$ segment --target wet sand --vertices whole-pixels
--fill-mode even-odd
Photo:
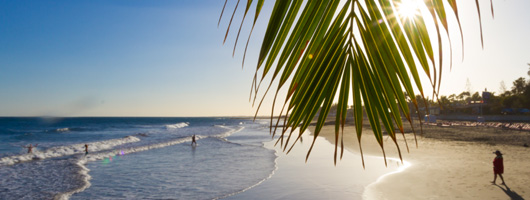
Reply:
[[[235,200],[258,199],[269,200],[273,199],[278,200],[288,199],[292,200],[323,199],[334,199],[338,200],[347,199],[361,199],[365,188],[380,177],[385,174],[394,172],[403,167],[398,159],[390,160],[391,166],[385,167],[382,159],[378,156],[370,157],[366,157],[366,162],[373,167],[363,169],[359,155],[354,152],[344,151],[344,159],[335,166],[333,160],[334,146],[323,138],[319,138],[316,142],[312,152],[307,162],[305,160],[307,153],[312,141],[313,135],[309,132],[305,132],[303,138],[303,142],[299,141],[290,153],[286,154],[278,145],[274,147],[275,140],[265,144],[266,147],[277,151],[276,169],[269,179],[264,180],[263,182],[247,190],[223,199]]]
[[[367,186],[363,194],[364,199],[530,199],[530,148],[522,146],[526,143],[530,145],[530,132],[524,131],[508,130],[500,128],[456,126],[444,127],[433,125],[424,125],[423,137],[419,133],[419,126],[415,126],[418,132],[417,137],[418,147],[416,148],[413,134],[409,133],[405,134],[411,152],[407,153],[405,141],[400,133],[397,140],[403,154],[403,159],[412,165],[401,172],[387,175]],[[505,172],[504,177],[506,185],[500,185],[501,179],[497,178],[497,184],[492,184],[493,176],[492,162],[495,156],[492,152],[498,150],[503,152]],[[367,128],[361,139],[364,154],[382,156],[382,152],[373,135],[372,136]],[[360,152],[355,131],[353,125],[348,125],[345,129],[344,140],[346,149],[353,152]],[[388,136],[384,136],[384,146],[387,157],[399,157],[394,143]],[[334,125],[325,125],[320,136],[334,143]],[[377,167],[372,164],[367,164],[366,168]]]

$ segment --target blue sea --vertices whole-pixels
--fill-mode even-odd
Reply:
[[[270,178],[276,169],[276,154],[274,150],[264,147],[264,142],[271,141],[268,122],[246,118],[164,118],[160,117],[132,118],[117,117],[47,118],[20,118],[2,117],[0,123],[0,199],[6,200],[13,199],[216,199],[228,197],[249,189]],[[28,153],[25,147],[31,144],[37,146],[32,153]],[[190,145],[192,134],[197,136],[197,146]],[[85,153],[85,144],[88,145],[88,154]]]

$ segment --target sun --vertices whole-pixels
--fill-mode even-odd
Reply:
[[[399,5],[398,3],[397,9],[399,16],[404,19],[412,19],[416,17],[416,16],[420,14],[418,6],[421,1],[419,0],[402,0],[402,1]]]

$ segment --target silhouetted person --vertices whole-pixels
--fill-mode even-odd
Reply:
[[[83,145],[85,146],[85,155],[88,154],[88,144]]]
[[[196,138],[195,133],[192,137],[192,141],[191,145],[194,146],[196,146],[197,145],[196,140]]]
[[[504,180],[502,175],[504,171],[503,163],[503,159],[502,155],[504,155],[498,150],[493,153],[497,155],[493,161],[494,179],[492,182],[494,184],[496,184],[497,175],[499,175],[502,181],[501,185],[502,184],[505,184]]]
[[[28,153],[32,153],[32,150],[33,148],[38,146],[38,144],[37,144],[33,146],[32,145],[32,144],[27,145],[29,146],[22,146],[23,148],[27,148],[28,150],[27,154]]]

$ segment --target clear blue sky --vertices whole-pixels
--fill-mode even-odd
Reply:
[[[241,67],[243,45],[238,45],[236,56],[232,59],[232,48],[240,18],[235,19],[226,45],[221,44],[230,18],[225,16],[218,29],[217,24],[224,1],[220,0],[197,1],[191,0],[165,1],[126,0],[120,1],[105,0],[85,1],[14,1],[0,0],[0,116],[40,116],[44,115],[77,116],[245,116],[253,115],[255,111],[248,99],[255,67],[256,56],[267,16],[260,16],[260,25],[254,33],[247,56],[245,69]],[[489,0],[482,0],[483,6],[484,50],[481,49],[477,24],[464,22],[465,58],[462,63],[459,50],[455,50],[453,69],[445,71],[441,94],[459,93],[466,90],[466,80],[470,82],[473,91],[481,91],[487,87],[489,91],[498,92],[502,80],[509,89],[518,77],[527,77],[530,60],[530,13],[526,11],[530,6],[530,0],[494,0],[495,20],[489,11]],[[476,12],[462,5],[461,16],[476,21]],[[227,15],[231,14],[236,1],[229,1]],[[248,31],[243,30],[241,44],[245,44]],[[268,115],[271,106],[264,106],[262,115]],[[264,9],[270,9],[272,2],[268,0]],[[452,43],[460,43],[459,36],[455,36]],[[466,0],[458,2],[473,2]]]

